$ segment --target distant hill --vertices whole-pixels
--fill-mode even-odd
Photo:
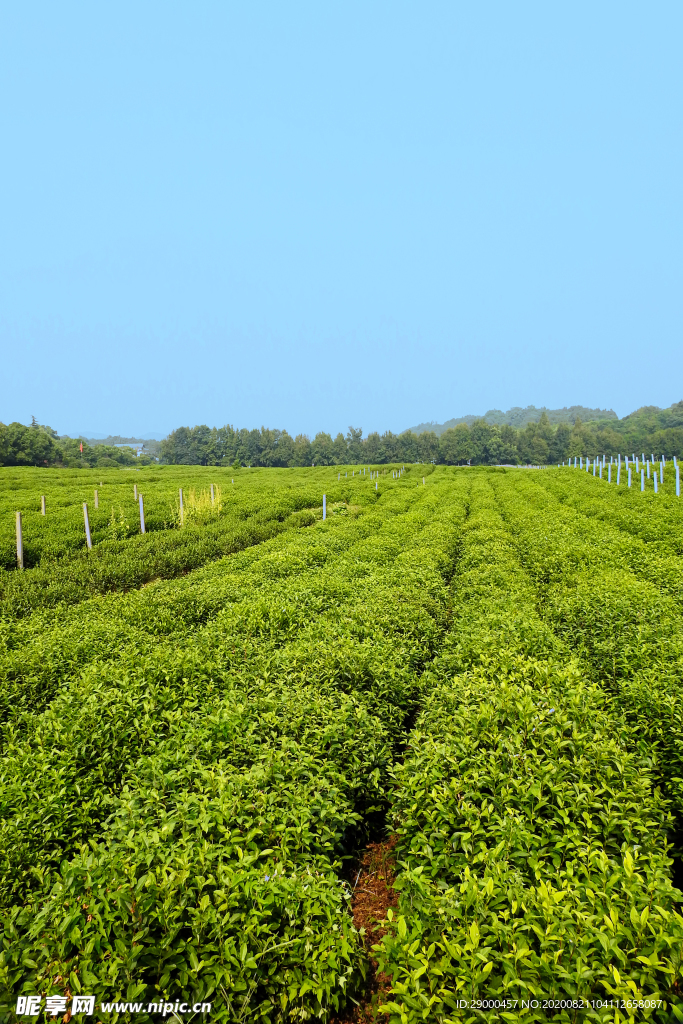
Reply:
[[[467,415],[449,420],[442,424],[434,422],[424,423],[404,431],[419,434],[432,431],[439,437],[446,430],[463,423],[471,426],[477,419],[483,419],[492,424],[500,426],[505,425],[521,428],[532,422],[538,422],[543,412],[546,412],[551,424],[568,423],[573,425],[578,418],[583,422],[599,420],[618,420],[617,414],[613,410],[593,409],[581,406],[566,407],[554,410],[543,407],[538,408],[532,405],[525,408],[514,407],[505,412],[496,409],[490,410],[483,415]]]

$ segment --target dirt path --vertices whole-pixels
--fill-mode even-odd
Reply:
[[[364,937],[364,945],[368,956],[369,972],[366,988],[359,1006],[351,1004],[343,1016],[333,1019],[332,1024],[368,1024],[386,1019],[384,1014],[377,1014],[377,1006],[385,999],[391,980],[388,976],[380,972],[375,957],[372,952],[372,946],[381,942],[386,930],[380,923],[386,919],[388,909],[397,907],[398,896],[393,887],[395,876],[394,850],[396,843],[396,836],[385,841],[370,843],[355,868],[356,875],[350,880],[353,887],[352,909],[354,924]]]

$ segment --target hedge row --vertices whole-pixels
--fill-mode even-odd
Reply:
[[[180,642],[178,634],[136,663],[97,659],[78,672],[27,729],[7,727],[0,850],[1,902],[5,909],[0,973],[8,1001],[21,992],[94,993],[100,999],[156,999],[181,991],[214,1003],[213,1018],[220,1020],[321,1020],[340,1009],[362,978],[365,957],[348,913],[349,892],[340,875],[342,864],[386,805],[394,756],[419,693],[421,673],[437,651],[446,621],[447,585],[464,513],[461,499],[447,486],[426,491],[397,487],[373,510],[273,540],[254,557],[238,594],[226,597],[224,607]],[[208,603],[221,583],[217,565],[202,583]],[[121,595],[122,609],[134,595]]]
[[[559,1021],[671,1020],[681,1004],[683,929],[667,843],[671,817],[666,801],[655,786],[656,764],[608,691],[582,671],[570,652],[537,613],[537,588],[520,563],[517,547],[486,476],[473,473],[470,512],[463,534],[462,555],[453,588],[453,623],[440,655],[425,674],[426,699],[412,734],[408,756],[396,775],[394,826],[398,836],[399,906],[391,931],[377,951],[381,966],[394,980],[385,1009],[391,1022],[476,1020]]]

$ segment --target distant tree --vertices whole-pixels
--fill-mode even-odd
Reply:
[[[358,463],[363,461],[364,457],[363,453],[362,434],[362,428],[355,428],[350,425],[346,439],[348,451],[347,457],[347,461]]]
[[[435,432],[431,431],[425,431],[417,436],[416,449],[417,447],[417,461],[424,462],[439,461],[439,439]]]
[[[582,456],[584,453],[584,448],[583,425],[581,419],[577,417],[574,424],[569,438],[568,455],[571,458]]]
[[[439,439],[439,449],[440,461],[450,465],[461,465],[467,463],[472,455],[472,450],[470,430],[466,424],[459,424],[454,428],[450,428],[443,433]]]
[[[364,462],[371,464],[378,464],[384,462],[386,457],[382,441],[378,432],[370,433],[364,443]]]
[[[333,443],[331,435],[323,432],[318,432],[311,443],[311,461],[317,466],[333,465],[335,461]]]
[[[341,433],[338,433],[335,438],[333,443],[334,459],[334,463],[338,465],[342,465],[347,463],[349,459],[348,454],[347,443],[344,437]]]
[[[294,465],[295,450],[294,445],[294,441],[287,431],[282,431],[278,437],[276,449],[277,459],[275,465],[282,467]]]
[[[482,418],[480,418],[473,423],[470,429],[471,455],[471,460],[473,464],[488,464],[490,461],[490,455],[488,449],[489,443],[500,435],[495,433],[497,428]]]
[[[310,466],[312,459],[312,447],[310,439],[305,434],[298,434],[294,441],[294,459],[293,464],[297,466]]]
[[[550,442],[549,449],[549,455],[550,461],[554,463],[566,461],[568,457],[572,432],[570,426],[565,423],[560,423],[557,428]]]

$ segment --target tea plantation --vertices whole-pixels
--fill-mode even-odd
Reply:
[[[534,470],[418,466],[234,470],[176,466],[127,471],[2,470],[0,496],[0,916],[0,1016],[5,1020],[69,1019],[77,996],[94,996],[94,1009],[73,1014],[78,1022],[203,1018],[223,1022],[456,1021],[683,1021],[683,504],[669,484],[643,494],[568,467]],[[355,868],[367,843],[391,837],[396,894],[375,947],[352,923]],[[22,512],[24,570],[16,568],[15,512]],[[86,547],[82,503],[87,502],[93,548]],[[139,494],[144,499],[145,533],[140,533]]]

